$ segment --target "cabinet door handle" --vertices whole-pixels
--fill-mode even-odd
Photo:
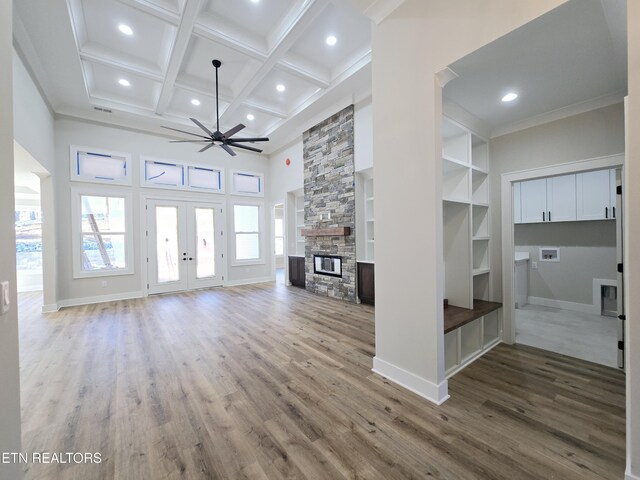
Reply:
[[[546,221],[545,214],[544,210],[543,213],[543,222]]]
[[[605,218],[608,218],[608,207],[605,207]]]
[[[614,218],[615,220],[616,216],[616,208],[614,205],[612,208],[612,218]]]
[[[549,210],[548,215],[548,221],[551,221],[551,213]]]

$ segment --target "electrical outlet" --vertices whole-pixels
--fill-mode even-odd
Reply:
[[[537,262],[533,262],[531,263],[531,267],[533,270],[537,270],[538,268],[538,264]]]
[[[103,280],[101,283],[101,287],[103,288],[107,287],[108,283],[106,280]]]

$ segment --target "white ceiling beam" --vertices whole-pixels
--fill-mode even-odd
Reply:
[[[119,2],[132,7],[138,10],[149,14],[155,17],[168,22],[174,25],[178,25],[180,22],[180,14],[164,8],[151,2],[144,0],[118,0]]]
[[[178,27],[175,40],[172,49],[163,84],[156,108],[156,113],[160,115],[164,113],[171,99],[175,83],[182,63],[199,13],[201,8],[202,0],[187,0],[184,9],[181,21]]]
[[[274,67],[291,47],[302,35],[309,26],[322,12],[329,3],[329,0],[310,0],[305,2],[295,19],[279,37],[277,41],[271,49],[267,58],[254,75],[243,87],[239,89],[238,93],[225,112],[223,116],[229,116],[242,105],[253,91],[271,71]]]
[[[86,50],[79,51],[80,59],[90,62],[119,69],[145,78],[159,82],[162,82],[164,77],[159,69],[152,69],[146,68],[140,65],[133,65],[115,58],[102,55]]]
[[[200,37],[223,45],[235,51],[260,61],[265,61],[268,57],[266,53],[252,46],[245,42],[240,41],[236,38],[232,37],[221,31],[217,30],[202,22],[198,22],[194,27],[193,33]]]
[[[327,88],[330,84],[330,82],[310,72],[298,65],[284,58],[279,61],[277,68],[300,78],[321,88]]]

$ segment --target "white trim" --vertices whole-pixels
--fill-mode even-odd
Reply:
[[[230,256],[229,263],[231,267],[237,267],[255,265],[262,265],[266,264],[265,247],[265,240],[266,226],[264,209],[265,211],[265,202],[262,200],[251,201],[247,199],[242,201],[231,201],[231,218],[230,227],[233,234],[233,241],[231,242],[233,255]],[[242,206],[256,206],[259,210],[259,232],[238,232],[242,234],[251,233],[257,233],[259,237],[259,258],[254,259],[238,260],[236,257],[236,237],[237,233],[235,230],[235,205]]]
[[[244,171],[234,169],[230,170],[230,177],[231,175],[230,183],[231,187],[230,190],[232,195],[254,197],[264,197],[265,184],[264,173],[258,172]],[[236,190],[234,179],[236,175],[241,175],[257,177],[259,178],[259,193],[245,192]]]
[[[385,361],[377,356],[373,357],[373,366],[372,371],[426,399],[437,405],[441,405],[450,397],[448,394],[448,382],[445,378],[439,385],[434,383],[402,368]]]
[[[503,342],[510,344],[515,343],[515,326],[514,269],[513,265],[515,253],[512,184],[520,181],[557,175],[569,174],[577,172],[619,167],[624,164],[624,153],[549,166],[536,168],[522,171],[505,173],[501,174],[501,200],[502,210],[501,229],[502,251],[502,281],[503,317]]]
[[[573,311],[591,314],[599,314],[600,312],[595,305],[591,304],[580,303],[561,300],[540,297],[528,296],[528,303],[534,305],[546,306],[547,307]]]
[[[43,313],[51,313],[58,312],[60,308],[58,304],[56,302],[55,304],[51,304],[43,305],[41,311]]]
[[[623,102],[624,93],[620,91],[613,93],[598,97],[582,102],[570,105],[538,115],[531,117],[496,128],[491,133],[491,139],[551,122],[577,115]]]
[[[127,300],[145,297],[145,293],[141,291],[136,291],[134,292],[130,292],[115,294],[103,295],[69,299],[59,300],[58,304],[59,308],[92,304],[116,301]]]
[[[236,280],[230,281],[225,281],[223,284],[224,287],[230,287],[255,284],[270,282],[274,281],[274,277],[270,276],[265,276],[263,277],[258,277],[247,279]]]
[[[72,221],[71,219],[73,279],[128,275],[135,274],[133,211],[133,198],[132,191],[126,188],[113,186],[98,187],[94,185],[74,185],[70,187],[71,193],[71,203]],[[82,270],[81,262],[82,244],[82,237],[88,232],[82,232],[81,211],[81,199],[83,195],[121,198],[125,199],[125,231],[117,234],[124,234],[125,240],[125,254],[126,268],[122,269],[87,271]],[[109,231],[103,234],[108,235]]]
[[[637,476],[629,471],[629,468],[627,468],[627,470],[625,473],[625,480],[640,480],[640,476]]]
[[[74,182],[83,182],[122,186],[132,186],[132,176],[133,165],[131,153],[113,151],[97,148],[80,146],[71,144],[69,148],[70,154],[70,180]],[[78,173],[77,155],[82,152],[92,154],[103,155],[113,157],[120,157],[124,159],[126,164],[125,171],[125,177],[122,179],[105,179],[88,176],[83,176]]]

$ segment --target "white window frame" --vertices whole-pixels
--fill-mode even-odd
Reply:
[[[230,170],[231,178],[231,193],[234,195],[241,196],[260,197],[264,197],[264,188],[265,184],[264,179],[264,174],[259,172],[254,172],[235,170]],[[257,177],[259,178],[260,191],[258,193],[246,192],[240,191],[236,189],[235,180],[236,175],[243,175]]]
[[[264,206],[264,202],[231,202],[231,228],[233,235],[233,240],[232,245],[233,253],[231,265],[234,266],[259,265],[264,265],[265,263],[264,247],[265,231]],[[237,233],[235,229],[235,206],[253,206],[258,207],[259,225],[259,232],[241,232],[241,234],[254,233],[258,233],[259,249],[259,259],[237,260],[236,243],[236,239]]]
[[[220,194],[225,194],[225,169],[214,165],[202,165],[197,163],[176,161],[172,159],[162,158],[146,155],[140,155],[140,183],[141,187],[148,188],[168,190],[188,191],[205,193]],[[183,169],[183,181],[182,185],[164,185],[147,182],[146,177],[146,166],[147,162],[157,162],[180,167]],[[190,182],[189,173],[189,168],[204,169],[214,171],[219,173],[219,189],[211,189],[191,186]]]
[[[102,187],[79,187],[71,187],[72,237],[73,269],[73,278],[77,279],[82,278],[90,278],[112,276],[131,275],[135,273],[134,258],[133,201],[132,193],[128,190],[122,189],[109,189]],[[86,271],[82,270],[82,242],[83,237],[81,215],[81,197],[84,196],[96,196],[124,198],[125,202],[125,254],[126,268],[122,269],[110,270]]]
[[[72,181],[94,183],[132,186],[132,157],[131,153],[125,152],[119,152],[97,148],[80,146],[74,145],[70,145],[70,178]],[[94,154],[98,156],[121,157],[125,159],[125,177],[122,179],[112,179],[102,178],[80,174],[78,170],[78,153],[83,153]]]
[[[185,164],[186,178],[186,189],[190,191],[199,192],[219,194],[225,194],[225,172],[224,168],[209,165],[207,166],[203,165],[191,164]],[[217,171],[219,175],[219,189],[211,189],[200,187],[195,187],[191,185],[190,174],[189,168],[210,170],[213,171]]]
[[[186,168],[184,164],[168,159],[146,156],[140,155],[140,183],[141,187],[174,190],[184,190],[186,185]],[[146,170],[147,162],[151,162],[180,167],[183,169],[182,176],[182,185],[165,185],[148,182],[146,178]]]

